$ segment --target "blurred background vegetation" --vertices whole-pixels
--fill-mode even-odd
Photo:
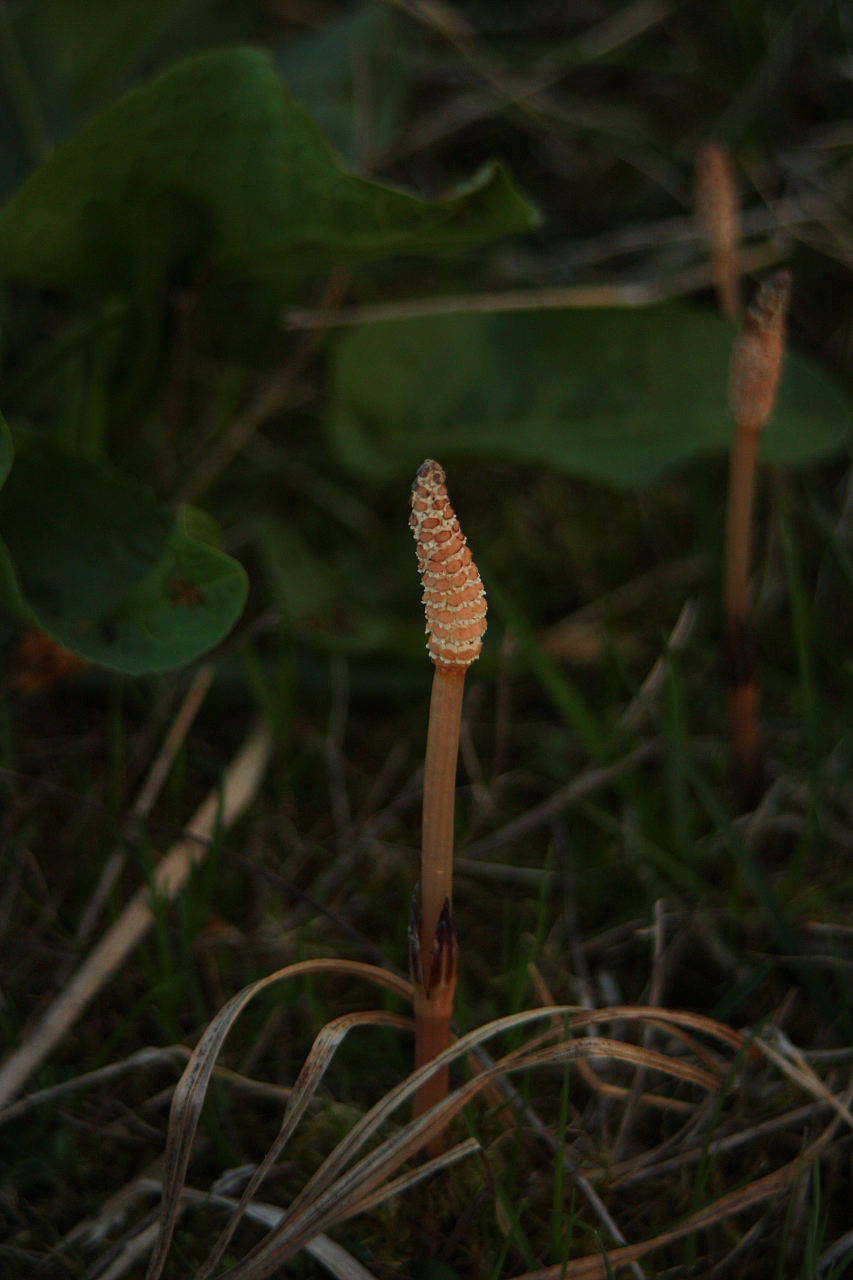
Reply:
[[[836,1094],[846,1087],[851,1029],[851,489],[847,407],[851,387],[853,14],[846,3],[543,0],[368,3],[46,0],[0,8],[0,407],[9,426],[0,440],[1,695],[0,1026],[10,1053],[21,1044],[220,777],[259,713],[276,742],[260,794],[26,1085],[45,1089],[154,1045],[193,1045],[215,1010],[245,983],[290,960],[332,954],[405,966],[408,907],[418,868],[418,790],[430,681],[407,499],[417,464],[436,455],[487,586],[490,631],[469,685],[459,782],[460,1028],[552,998],[580,1004],[661,1003],[756,1028],[770,1022],[798,1045]],[[692,210],[696,155],[711,136],[731,150],[742,207],[746,296],[778,264],[794,274],[786,380],[764,444],[754,595],[768,792],[754,815],[742,815],[732,792],[717,647],[726,445],[725,375],[733,328],[718,316],[707,249]],[[153,1206],[146,1200],[92,1245],[73,1229],[161,1153],[177,1062],[159,1061],[102,1089],[65,1095],[0,1125],[0,1258],[5,1274],[99,1276],[106,1251]],[[511,1276],[562,1262],[566,1233],[554,1221],[578,1216],[568,1256],[594,1255],[596,1219],[568,1181],[555,1192],[551,1155],[517,1134],[511,1157],[496,1138],[494,1160],[511,1219],[524,1204],[523,1226],[506,1247],[475,1172],[342,1229],[341,1240],[377,1276],[405,1275],[434,1254],[458,1276]],[[572,1151],[629,1240],[644,1239],[791,1158],[829,1119],[819,1110],[705,1163],[703,1115],[680,1168],[639,1173],[679,1127],[665,1111],[620,1130],[621,1107],[571,1076]],[[795,1191],[654,1253],[653,1275],[827,1276],[844,1262],[851,1196],[849,1133],[843,1126]],[[317,1027],[365,999],[347,980],[266,991],[228,1040],[226,1066],[273,1084],[291,1085]],[[351,1119],[409,1070],[409,1042],[378,1032],[346,1044],[302,1136],[263,1195],[284,1204]],[[223,1087],[212,1097],[192,1184],[206,1190],[224,1169],[258,1161],[279,1125],[278,1104]],[[127,825],[141,786],[204,658],[212,680],[147,821]],[[810,1101],[783,1077],[757,1077],[712,1123],[729,1137]],[[509,826],[588,773],[645,748],[641,761],[514,834]],[[213,1230],[201,1210],[182,1222],[168,1275],[193,1274]],[[537,1083],[546,1124],[557,1125],[560,1073]],[[91,909],[103,868],[119,845],[123,853],[99,910]],[[636,692],[661,658],[655,702],[640,716]]]

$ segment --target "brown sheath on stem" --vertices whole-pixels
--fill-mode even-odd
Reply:
[[[447,495],[444,472],[437,462],[428,459],[419,470],[412,489],[410,524],[414,532],[423,584],[428,648],[434,667],[424,778],[421,890],[423,911],[420,926],[410,928],[410,955],[416,1025],[416,1066],[423,1065],[448,1045],[457,967],[457,941],[452,905],[452,866],[456,772],[465,672],[479,654],[485,629],[486,602],[482,583]],[[416,1096],[415,1114],[421,1114],[447,1094],[447,1071],[440,1072]]]
[[[731,734],[738,787],[745,801],[756,800],[760,774],[755,720],[756,692],[752,638],[748,617],[748,581],[754,483],[759,435],[772,410],[778,385],[784,348],[784,323],[792,282],[788,271],[780,271],[761,285],[747,312],[733,347],[729,373],[728,405],[736,426],[731,453],[726,521],[723,587],[723,677],[729,688]]]

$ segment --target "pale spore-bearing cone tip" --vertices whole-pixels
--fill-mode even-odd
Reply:
[[[785,319],[791,292],[791,274],[782,269],[760,285],[747,311],[733,345],[729,370],[728,391],[729,410],[738,426],[758,431],[765,425],[772,411],[780,378],[784,346]]]
[[[414,534],[423,586],[428,652],[436,666],[464,670],[479,656],[486,627],[486,600],[483,585],[455,513],[448,499],[444,470],[436,461],[428,459],[420,467],[412,487],[410,525]]]
[[[694,188],[694,212],[714,253],[735,252],[740,239],[739,210],[736,184],[730,155],[726,147],[714,140],[709,140],[700,148],[697,158]]]

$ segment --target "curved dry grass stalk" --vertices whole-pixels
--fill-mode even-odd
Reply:
[[[764,1035],[755,1040],[756,1049],[762,1053],[790,1079],[818,1101],[826,1103],[836,1111],[837,1117],[853,1130],[853,1116],[850,1112],[848,1104],[842,1103],[820,1079],[798,1051],[777,1028],[768,1028]],[[780,1047],[781,1051],[768,1042],[768,1037],[771,1033]]]
[[[505,1017],[469,1033],[387,1093],[356,1124],[307,1183],[267,1236],[229,1274],[236,1280],[263,1280],[323,1231],[398,1194],[451,1164],[482,1150],[473,1138],[395,1178],[398,1167],[423,1149],[486,1085],[504,1074],[586,1058],[612,1058],[646,1070],[656,1070],[715,1094],[721,1085],[720,1074],[636,1045],[600,1038],[564,1039],[562,1018],[579,1027],[594,1017],[601,1021],[613,1018],[653,1021],[670,1029],[686,1026],[709,1033],[733,1048],[741,1048],[744,1038],[707,1018],[675,1011],[622,1008],[585,1013],[570,1006],[550,1006]],[[159,1237],[148,1271],[148,1280],[157,1280],[163,1268],[181,1202],[192,1143],[218,1054],[236,1018],[254,996],[274,982],[310,973],[331,972],[361,977],[411,1000],[411,984],[376,966],[333,960],[314,960],[286,967],[256,982],[234,996],[211,1023],[188,1063],[173,1099],[163,1181],[163,1210]],[[213,1272],[251,1198],[304,1114],[338,1046],[352,1027],[379,1025],[411,1028],[411,1019],[381,1011],[347,1014],[322,1027],[292,1089],[278,1137],[251,1180],[219,1241],[195,1278],[201,1280]],[[550,1025],[529,1042],[493,1064],[347,1167],[402,1103],[417,1093],[426,1080],[495,1036],[546,1019]]]
[[[207,1090],[220,1050],[236,1018],[254,996],[276,981],[308,973],[331,972],[362,976],[410,1000],[412,986],[405,980],[375,966],[338,960],[316,960],[298,963],[275,972],[241,990],[217,1014],[194,1051],[177,1087],[172,1103],[163,1182],[163,1210],[159,1240],[147,1273],[150,1280],[160,1275],[173,1232],[191,1149]],[[297,1120],[302,1114],[310,1096],[305,1089],[305,1073],[313,1060],[311,1055],[297,1082],[303,1086],[298,1094],[295,1086],[289,1099],[282,1128],[287,1126],[291,1117],[298,1111]],[[334,1033],[322,1040],[322,1031],[314,1046],[322,1063],[313,1077],[317,1083],[334,1049],[326,1050],[327,1042],[335,1039]]]
[[[425,1079],[483,1040],[559,1010],[551,1009],[507,1017],[469,1034],[388,1093],[351,1130],[290,1206],[281,1223],[239,1264],[228,1273],[235,1280],[264,1280],[315,1236],[427,1178],[456,1161],[481,1150],[476,1139],[470,1139],[419,1166],[394,1182],[387,1179],[400,1165],[423,1149],[490,1080],[509,1071],[520,1071],[547,1065],[558,1065],[576,1058],[604,1056],[659,1070],[712,1090],[717,1086],[714,1078],[697,1068],[636,1047],[605,1040],[566,1041],[529,1053],[523,1048],[495,1063],[491,1069],[451,1093],[441,1102],[397,1132],[344,1173],[345,1165],[401,1104],[417,1092]]]

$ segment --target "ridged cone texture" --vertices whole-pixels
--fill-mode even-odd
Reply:
[[[765,425],[773,408],[780,375],[784,348],[784,325],[791,287],[790,272],[780,271],[761,284],[747,311],[733,346],[729,372],[728,403],[733,418],[739,426],[757,431]]]
[[[484,588],[456,516],[448,498],[444,471],[436,461],[428,459],[420,467],[412,488],[410,526],[414,533],[422,581],[429,655],[437,666],[466,669],[479,656],[486,627],[486,601]]]

